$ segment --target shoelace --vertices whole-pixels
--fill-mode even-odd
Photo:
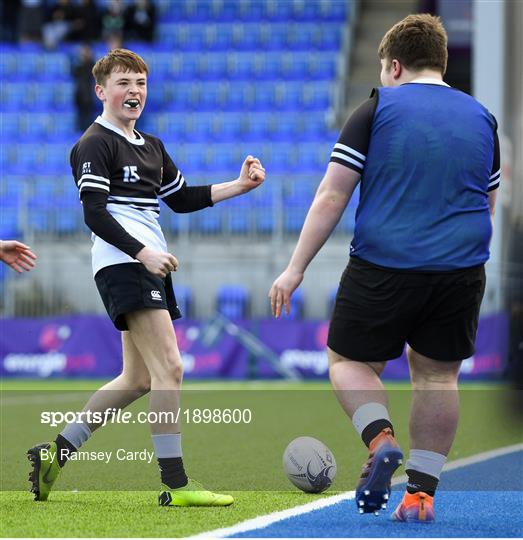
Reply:
[[[368,477],[370,470],[371,469],[374,457],[374,453],[371,453],[368,459],[362,468],[361,478],[365,478]]]

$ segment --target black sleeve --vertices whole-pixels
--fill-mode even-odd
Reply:
[[[136,254],[145,246],[129,234],[109,212],[106,207],[108,194],[91,191],[84,191],[81,195],[81,199],[83,204],[84,220],[93,233],[108,243],[113,245],[134,259]]]
[[[501,177],[500,156],[500,148],[499,139],[496,125],[496,130],[494,134],[494,153],[493,164],[487,190],[489,192],[499,188],[500,184]]]
[[[378,90],[373,90],[370,98],[357,108],[349,118],[342,129],[340,135],[331,155],[330,161],[338,163],[347,167],[359,173],[363,172],[370,139],[373,119],[378,101]]]
[[[180,213],[184,213],[193,212],[213,205],[210,185],[188,187],[182,174],[170,157],[161,143],[163,158],[162,184],[158,196],[162,200],[174,211]]]
[[[187,186],[185,182],[179,190],[172,194],[162,198],[162,199],[174,212],[181,213],[185,213],[197,211],[207,207],[214,206],[211,197],[211,185],[197,186]]]

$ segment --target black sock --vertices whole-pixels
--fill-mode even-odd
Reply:
[[[77,448],[75,447],[66,439],[60,434],[59,434],[55,440],[55,442],[57,445],[57,450],[58,454],[57,456],[58,462],[60,467],[63,467],[67,461],[71,453],[77,452]]]
[[[372,422],[364,428],[361,437],[366,446],[369,447],[371,441],[382,431],[387,428],[390,428],[392,431],[392,435],[394,435],[394,430],[392,425],[390,421],[386,419],[380,419]]]
[[[408,469],[406,472],[408,476],[407,489],[408,493],[425,492],[430,496],[434,496],[439,481],[437,478],[425,473],[416,470]]]
[[[173,489],[179,488],[187,485],[188,481],[183,465],[183,461],[181,457],[175,457],[171,458],[158,458],[158,462],[160,470],[162,483]]]

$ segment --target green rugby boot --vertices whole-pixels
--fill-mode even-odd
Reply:
[[[230,506],[234,501],[233,497],[229,495],[219,494],[208,491],[200,484],[193,480],[189,479],[188,484],[183,487],[175,489],[171,489],[163,483],[158,499],[160,506],[176,506],[180,507],[197,506]]]
[[[55,442],[49,442],[40,444],[28,450],[27,455],[32,464],[33,469],[29,474],[29,480],[32,484],[30,491],[35,494],[34,501],[46,501],[48,497],[53,485],[57,478],[61,470],[57,456],[58,450]]]

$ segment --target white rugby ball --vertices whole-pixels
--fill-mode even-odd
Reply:
[[[283,454],[283,464],[285,472],[290,481],[297,487],[303,491],[309,493],[320,493],[328,489],[334,481],[337,470],[335,458],[327,446],[320,441],[312,437],[304,436],[295,439],[288,445]]]

